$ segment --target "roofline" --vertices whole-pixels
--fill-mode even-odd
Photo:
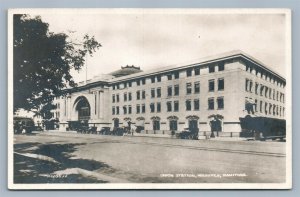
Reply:
[[[285,82],[286,84],[286,82],[285,78],[280,75],[266,66],[265,64],[242,51],[238,50],[239,51],[233,51],[223,54],[217,56],[219,57],[211,58],[212,59],[205,58],[206,60],[201,61],[197,63],[194,63],[183,66],[177,66],[169,67],[165,69],[155,71],[143,72],[138,73],[121,77],[108,80],[109,84],[116,83],[126,81],[130,79],[130,78],[135,79],[143,77],[151,76],[157,74],[175,71],[176,70],[180,70],[195,66],[200,66],[219,61],[226,60],[238,57],[245,59],[250,62],[255,64],[260,67],[266,70]]]

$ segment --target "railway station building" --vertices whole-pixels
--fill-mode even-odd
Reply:
[[[55,115],[59,120],[60,130],[69,130],[73,121],[80,121],[92,126],[96,126],[99,130],[103,127],[123,127],[129,124],[142,128],[145,133],[168,133],[172,131],[181,131],[186,128],[197,129],[201,132],[209,131],[232,132],[242,132],[240,119],[247,116],[280,119],[285,119],[285,90],[286,80],[263,63],[241,51],[232,51],[227,53],[201,59],[189,64],[164,67],[143,72],[140,67],[132,66],[125,66],[114,72],[93,78],[85,83],[80,83],[78,87],[69,90],[68,95],[55,101],[57,106]]]

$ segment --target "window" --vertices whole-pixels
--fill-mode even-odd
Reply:
[[[250,80],[248,79],[246,79],[245,86],[245,90],[248,91],[250,90],[248,89]]]
[[[124,84],[124,88],[126,88],[127,87],[127,83],[125,82]]]
[[[124,101],[127,101],[127,93],[124,93]]]
[[[250,80],[250,83],[249,86],[250,84],[249,91],[252,92],[252,88],[253,84],[252,80]]]
[[[132,99],[132,94],[131,93],[132,92],[128,93],[128,100],[131,101]]]
[[[174,88],[174,95],[177,96],[179,95],[179,85],[175,85]]]
[[[277,90],[276,96],[276,100],[279,101],[279,92]]]
[[[261,85],[260,90],[260,96],[263,96],[264,89],[264,85]]]
[[[224,62],[220,62],[218,65],[218,71],[224,71]]]
[[[136,105],[136,113],[139,114],[140,112],[140,105],[138,105],[140,104]]]
[[[161,76],[159,74],[157,77],[157,82],[161,82]]]
[[[192,75],[192,69],[187,69],[186,72],[187,73],[187,77],[193,76]]]
[[[142,113],[145,113],[145,104],[142,104]]]
[[[224,79],[218,79],[218,90],[220,91],[224,90]]]
[[[157,88],[157,98],[160,98],[161,96],[161,88]]]
[[[257,83],[255,83],[255,93],[257,96],[258,92],[259,84]]]
[[[275,100],[275,89],[273,89],[273,100]]]
[[[172,96],[172,86],[168,86],[167,90],[168,94],[168,96]]]
[[[153,120],[153,130],[160,130],[160,121],[158,120]]]
[[[194,89],[195,93],[200,93],[200,83],[199,82],[195,82],[194,85]]]
[[[119,84],[118,85],[117,83],[116,88],[119,89]]]
[[[224,98],[222,97],[218,97],[217,99],[218,109],[224,109]]]
[[[212,92],[214,91],[214,80],[209,80],[209,91]]]
[[[142,92],[142,99],[145,99],[146,95],[146,93],[144,89]]]
[[[136,80],[137,86],[140,86],[140,80]]]
[[[127,107],[125,106],[123,106],[123,114],[127,114]]]
[[[196,111],[200,110],[200,104],[199,99],[195,99],[194,102],[194,110]]]
[[[155,83],[155,77],[151,77],[151,83]]]
[[[167,101],[167,111],[170,112],[172,111],[172,104],[170,100],[168,103]]]
[[[263,101],[260,101],[260,106],[259,110],[260,108],[260,113],[262,113],[262,109]]]
[[[128,114],[131,114],[132,112],[132,108],[130,104],[128,107]]]
[[[144,77],[142,80],[142,84],[145,85],[146,83],[146,79]]]
[[[119,102],[119,94],[117,94],[116,97],[116,101]]]
[[[113,86],[113,90],[117,89],[116,88],[114,84]]]
[[[155,89],[151,89],[151,98],[155,98]]]
[[[130,82],[132,81],[128,82],[128,86],[131,87],[132,87],[132,82]]]
[[[269,88],[267,86],[265,89],[265,95],[266,99],[268,96],[268,92]]]
[[[211,73],[215,72],[215,65],[210,65],[209,68],[209,73]]]
[[[200,68],[198,67],[194,69],[194,71],[196,76],[199,75],[200,75]]]
[[[115,103],[115,95],[112,95],[112,102]]]
[[[115,107],[112,107],[112,115],[115,115]]]
[[[186,111],[191,111],[191,100],[186,100]]]
[[[174,101],[174,111],[177,112],[179,111],[179,102],[178,101]]]
[[[179,71],[175,71],[177,72],[174,72],[174,78],[177,79],[179,78]]]
[[[116,109],[116,113],[118,116],[119,112],[119,106],[117,106]]]
[[[214,98],[209,98],[208,101],[208,109],[210,110],[214,110]]]
[[[154,103],[151,103],[150,106],[150,111],[151,113],[155,112],[155,107]]]
[[[161,102],[157,103],[157,112],[161,112],[161,103],[159,103]]]
[[[269,103],[265,102],[265,113],[267,116],[268,112],[268,104]]]
[[[178,127],[177,126],[177,120],[170,120],[169,124],[170,126],[170,130],[173,131],[177,131]]]
[[[186,92],[187,94],[191,94],[192,92],[192,84],[191,83],[187,83],[186,86]]]
[[[140,100],[140,91],[137,91],[136,94],[137,98],[136,96],[137,100]]]
[[[172,74],[168,74],[167,76],[168,80],[172,80]]]

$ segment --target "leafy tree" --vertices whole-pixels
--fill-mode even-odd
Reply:
[[[76,85],[73,78],[70,73],[70,69],[80,70],[85,63],[85,57],[88,55],[92,56],[92,54],[102,45],[93,38],[86,34],[81,43],[72,42],[69,36],[63,33],[57,33],[49,32],[49,25],[41,20],[41,17],[37,17],[33,18],[27,15],[15,14],[13,18],[13,56],[14,110],[15,111],[21,108],[38,112],[41,106],[49,106],[48,104],[55,97],[63,94],[62,90],[68,87],[75,87]]]

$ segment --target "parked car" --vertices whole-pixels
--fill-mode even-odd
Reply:
[[[178,135],[175,137],[182,139],[198,139],[198,130],[190,130],[187,128],[186,128],[181,132],[176,134]]]

